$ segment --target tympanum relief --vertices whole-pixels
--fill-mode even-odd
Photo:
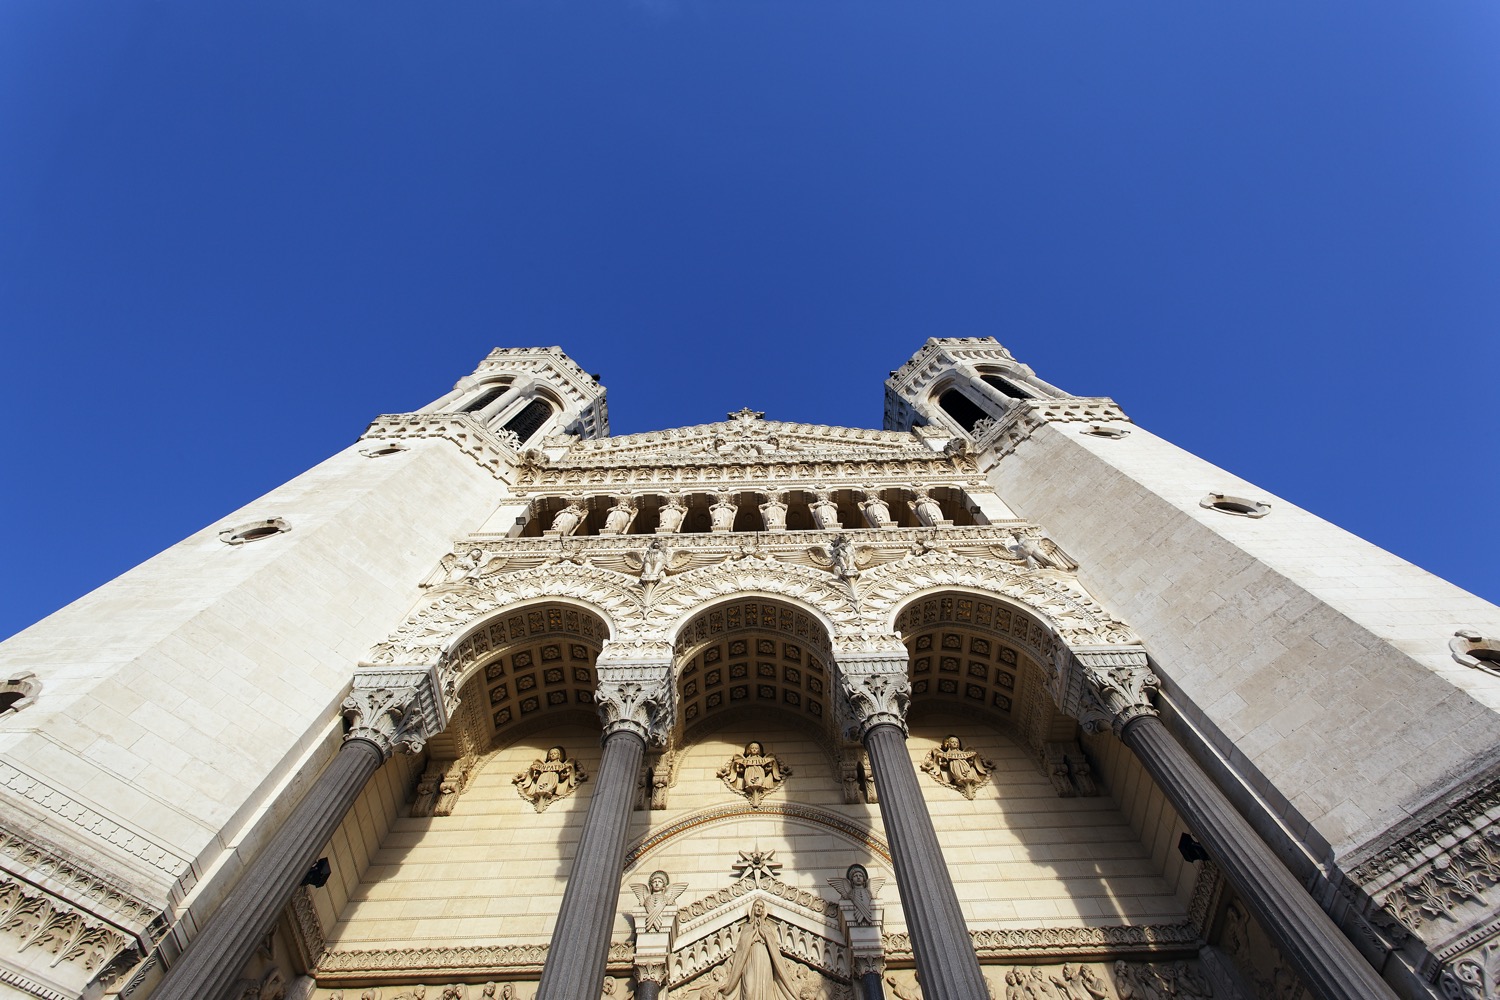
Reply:
[[[568,796],[588,777],[576,761],[567,757],[565,749],[560,746],[554,746],[547,751],[545,759],[534,760],[528,768],[516,774],[512,781],[521,797],[531,802],[538,813],[544,812],[553,801]]]
[[[717,775],[729,789],[745,797],[753,808],[759,808],[764,796],[776,790],[792,772],[790,768],[783,765],[775,755],[766,753],[761,743],[754,741],[747,744],[743,752],[734,754],[726,764],[718,770]]]
[[[950,735],[944,739],[940,747],[932,749],[921,766],[922,770],[930,774],[937,783],[958,791],[968,799],[973,799],[977,790],[991,780],[990,773],[995,766],[994,762],[980,756],[977,752],[964,749],[958,736]]]

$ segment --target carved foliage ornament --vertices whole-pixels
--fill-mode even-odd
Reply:
[[[1118,736],[1122,734],[1126,726],[1138,717],[1158,714],[1150,698],[1160,686],[1160,680],[1145,664],[1083,665],[1081,669],[1086,687],[1083,712],[1080,721],[1087,732],[1099,732],[1109,727]]]
[[[86,973],[104,966],[124,952],[130,941],[123,933],[97,919],[73,910],[40,890],[6,878],[0,880],[0,930],[16,945],[16,955],[35,948],[54,956],[49,964],[53,969],[64,963],[76,965]]]
[[[595,696],[604,725],[604,735],[606,739],[614,732],[627,731],[636,733],[651,747],[664,747],[672,722],[674,703],[669,671],[656,670],[644,671],[610,670],[601,667],[598,688]]]
[[[356,689],[342,702],[341,710],[349,726],[345,739],[364,739],[376,745],[385,760],[397,752],[416,754],[423,750],[427,738],[416,691],[412,689],[372,688]]]
[[[844,670],[842,674],[846,693],[858,724],[858,732],[850,735],[861,737],[877,724],[893,724],[906,733],[905,719],[911,696],[911,685],[903,662],[898,668],[875,672]]]

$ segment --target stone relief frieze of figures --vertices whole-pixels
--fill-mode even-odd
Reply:
[[[722,960],[672,990],[672,996],[700,1000],[853,1000],[853,994],[848,985],[804,964],[786,953],[778,921],[769,914],[765,900],[757,899],[752,903],[748,917],[730,943],[721,939],[717,943],[719,950],[727,953]]]
[[[717,775],[729,789],[745,797],[753,808],[759,808],[764,796],[778,789],[792,773],[790,768],[782,764],[777,756],[766,752],[762,743],[753,740],[745,746],[743,752],[732,755],[728,762],[717,771]]]
[[[958,791],[968,799],[973,799],[978,789],[989,783],[995,762],[981,756],[975,751],[964,749],[958,736],[950,735],[945,738],[940,746],[932,749],[920,767],[938,783]]]
[[[556,800],[568,796],[583,782],[587,780],[587,775],[575,760],[567,757],[565,749],[560,746],[553,746],[547,750],[545,758],[534,760],[529,767],[517,773],[512,780],[520,796],[533,804],[537,813],[543,812]]]

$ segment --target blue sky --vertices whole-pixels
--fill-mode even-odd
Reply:
[[[1477,2],[934,3],[702,0],[446,0],[442,3],[5,0],[0,9],[0,412],[6,421],[0,635],[16,631],[347,445],[376,413],[409,410],[441,394],[495,345],[559,344],[606,382],[616,433],[703,422],[748,404],[779,418],[878,427],[883,378],[932,335],[994,335],[1048,379],[1075,393],[1113,395],[1141,425],[1492,600],[1500,599],[1495,523],[1500,301],[1500,5]]]

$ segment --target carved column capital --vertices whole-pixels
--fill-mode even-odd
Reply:
[[[444,730],[448,721],[447,708],[442,698],[436,667],[418,668],[383,668],[362,665],[355,673],[351,693],[342,703],[341,710],[349,726],[345,740],[362,739],[376,745],[384,761],[398,752],[414,754],[421,752],[428,740]]]
[[[646,962],[637,959],[634,969],[635,977],[638,983],[650,982],[655,983],[660,987],[665,987],[667,980],[667,964],[665,960]]]
[[[910,700],[911,686],[908,674],[908,652],[898,636],[864,634],[856,636],[841,637],[835,640],[835,657],[843,692],[852,710],[851,735],[862,739],[873,727],[884,724],[895,725],[906,735],[906,713]]]
[[[641,737],[649,747],[665,747],[675,716],[672,677],[671,646],[663,640],[619,640],[605,643],[597,662],[598,684],[595,699],[599,709],[605,738],[618,731],[632,732]]]
[[[1086,731],[1099,732],[1109,728],[1119,737],[1129,724],[1139,718],[1158,714],[1151,697],[1160,685],[1160,680],[1150,669],[1145,651],[1138,647],[1080,647],[1060,649],[1049,685],[1060,708],[1078,720]]]

